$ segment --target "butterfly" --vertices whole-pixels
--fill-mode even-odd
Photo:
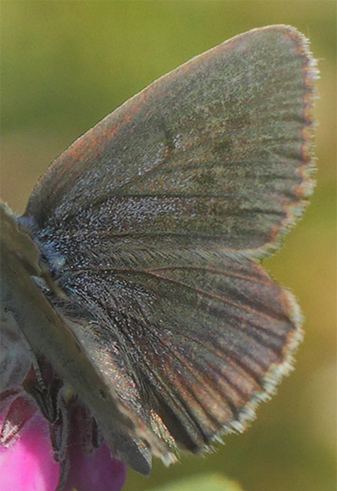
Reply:
[[[35,186],[22,217],[12,213],[6,205],[1,205],[2,243],[2,302],[17,324],[29,355],[20,354],[20,370],[11,371],[8,380],[19,382],[35,399],[42,413],[52,424],[52,440],[60,461],[66,461],[70,405],[83,404],[94,423],[91,435],[101,435],[114,455],[142,474],[150,472],[152,455],[161,458],[165,465],[175,461],[177,448],[199,454],[228,432],[242,431],[254,416],[258,402],[269,399],[282,377],[290,371],[294,352],[302,338],[300,310],[292,293],[272,279],[259,262],[280,248],[283,236],[302,213],[314,186],[312,148],[314,126],[313,109],[317,71],[305,37],[293,27],[278,25],[255,29],[235,37],[194,58],[148,86],[83,135],[53,162]]]

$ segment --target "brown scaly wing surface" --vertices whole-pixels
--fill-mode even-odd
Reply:
[[[50,299],[66,319],[81,347],[118,403],[127,407],[161,438],[174,447],[175,443],[194,452],[202,451],[223,432],[244,429],[247,420],[253,418],[256,402],[268,398],[281,377],[290,369],[292,354],[301,338],[299,309],[291,294],[272,280],[258,262],[278,246],[282,235],[301,213],[313,186],[310,148],[313,123],[312,110],[316,72],[305,38],[293,28],[281,25],[257,29],[236,37],[195,58],[152,84],[127,102],[80,138],[54,162],[38,184],[30,199],[22,222],[30,224],[34,240],[38,242],[67,300]],[[151,448],[151,442],[143,435],[142,444]]]

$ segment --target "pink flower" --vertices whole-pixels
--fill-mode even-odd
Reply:
[[[61,450],[55,451],[57,444],[51,440],[56,439],[57,432],[37,408],[33,400],[21,393],[8,392],[4,398],[2,421],[0,455],[0,491],[55,491],[72,491],[74,488],[79,491],[120,491],[125,481],[126,469],[125,464],[111,457],[109,449],[104,443],[98,443],[96,449],[92,446],[87,448],[83,444],[83,437],[87,433],[87,428],[81,426],[83,422],[87,427],[87,423],[91,420],[84,408],[77,404],[73,404],[71,420],[72,424],[70,428],[63,460],[60,459]]]
[[[63,383],[46,360],[40,360],[37,376],[19,329],[8,315],[7,323],[3,323],[1,340],[2,348],[0,364],[0,490],[5,491],[86,491],[119,491],[124,485],[126,474],[126,467],[124,463],[112,457],[95,421],[88,409],[82,405],[75,394],[65,400],[62,395]],[[1,319],[7,319],[4,312]]]

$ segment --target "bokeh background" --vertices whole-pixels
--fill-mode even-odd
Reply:
[[[150,477],[144,478],[129,470],[125,491],[144,491],[179,478],[204,472],[219,472],[241,483],[245,491],[331,491],[336,489],[336,307],[336,252],[335,248],[336,186],[336,1],[240,1],[3,1],[1,5],[1,98],[2,102],[1,145],[1,196],[13,209],[22,212],[34,184],[49,163],[77,137],[121,103],[155,79],[192,57],[232,36],[251,28],[276,23],[292,24],[310,37],[312,50],[319,61],[321,75],[316,112],[318,122],[316,148],[318,168],[317,187],[310,206],[301,222],[289,235],[281,252],[265,263],[276,278],[292,289],[298,298],[306,316],[304,341],[298,353],[296,369],[283,383],[274,399],[258,409],[258,418],[245,434],[226,436],[226,445],[203,458],[185,455],[180,463],[166,470],[160,462],[155,462]]]

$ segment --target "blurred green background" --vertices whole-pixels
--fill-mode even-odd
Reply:
[[[336,253],[335,249],[336,187],[336,1],[230,1],[1,1],[1,97],[2,101],[1,146],[1,196],[13,209],[22,212],[33,185],[49,163],[77,137],[121,103],[155,79],[192,57],[232,36],[251,28],[276,23],[292,24],[310,37],[313,54],[318,58],[321,75],[316,113],[318,123],[316,146],[318,167],[316,192],[303,219],[287,238],[282,251],[265,263],[275,277],[294,291],[306,316],[305,329],[306,335],[297,357],[296,370],[283,383],[274,399],[258,409],[258,418],[245,434],[225,437],[226,445],[203,458],[184,456],[179,464],[166,470],[160,462],[155,462],[150,477],[144,478],[129,470],[125,491],[147,490],[181,477],[206,472],[222,473],[239,482],[246,491],[328,491],[336,489],[336,307]]]

